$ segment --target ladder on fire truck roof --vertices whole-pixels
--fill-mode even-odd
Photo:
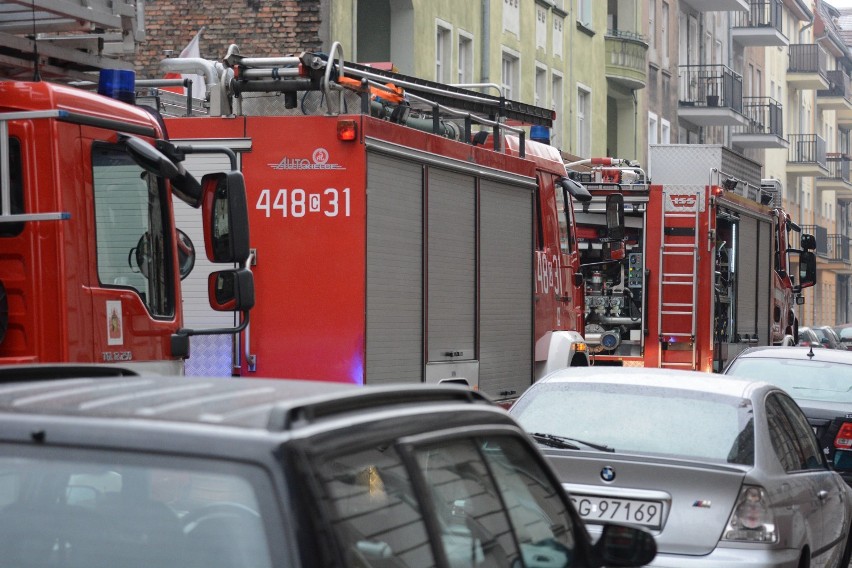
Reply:
[[[700,213],[702,196],[699,190],[682,196],[688,200],[692,197],[692,212],[662,210],[659,280],[658,285],[659,296],[657,320],[659,327],[659,347],[658,368],[676,368],[697,370],[697,307],[698,289],[697,274],[699,255],[699,235]]]

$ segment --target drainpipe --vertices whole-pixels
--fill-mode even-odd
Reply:
[[[633,102],[634,110],[634,139],[633,160],[639,160],[638,151],[638,101],[635,89],[631,90]],[[648,157],[646,155],[645,162],[647,166]]]
[[[481,0],[482,18],[481,64],[481,74],[480,81],[484,83],[490,82],[490,55],[491,51],[490,40],[490,0]]]

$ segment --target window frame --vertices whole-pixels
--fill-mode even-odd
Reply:
[[[10,134],[4,143],[8,145],[10,205],[10,210],[5,213],[13,215],[24,214],[26,210],[25,203],[23,156],[25,147],[20,137]],[[0,224],[0,239],[17,237],[22,233],[25,227],[25,222],[4,223]],[[6,164],[0,164],[1,173]]]
[[[591,158],[592,139],[591,118],[593,114],[592,103],[592,88],[577,82],[576,96],[577,98],[577,134],[576,141],[577,145],[575,153],[582,158]],[[580,103],[581,99],[583,102],[582,108]]]
[[[437,18],[435,27],[436,31],[435,36],[436,41],[435,48],[435,72],[436,82],[443,83],[449,83],[451,74],[451,66],[453,47],[453,27],[448,23]]]

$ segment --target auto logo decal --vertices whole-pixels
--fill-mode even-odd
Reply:
[[[693,503],[692,507],[704,508],[710,508],[711,506],[711,501],[709,500],[697,500]]]
[[[601,469],[600,475],[603,481],[607,482],[611,482],[616,478],[616,473],[613,467],[609,466],[606,466]]]

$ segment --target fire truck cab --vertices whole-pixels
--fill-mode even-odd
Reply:
[[[150,372],[179,373],[189,352],[189,336],[197,331],[183,327],[180,281],[194,268],[195,247],[185,234],[175,229],[171,199],[173,195],[204,213],[206,254],[217,263],[244,264],[248,256],[248,228],[242,175],[235,171],[214,173],[199,182],[184,170],[179,161],[191,148],[180,149],[169,143],[160,118],[145,110],[107,96],[48,82],[4,81],[0,83],[0,291],[0,364],[53,363],[118,363]],[[254,295],[251,274],[242,267],[214,272],[209,278],[210,304],[219,309],[241,309],[246,317]],[[107,84],[106,91],[128,94]],[[236,329],[218,329],[217,333],[233,333]]]

